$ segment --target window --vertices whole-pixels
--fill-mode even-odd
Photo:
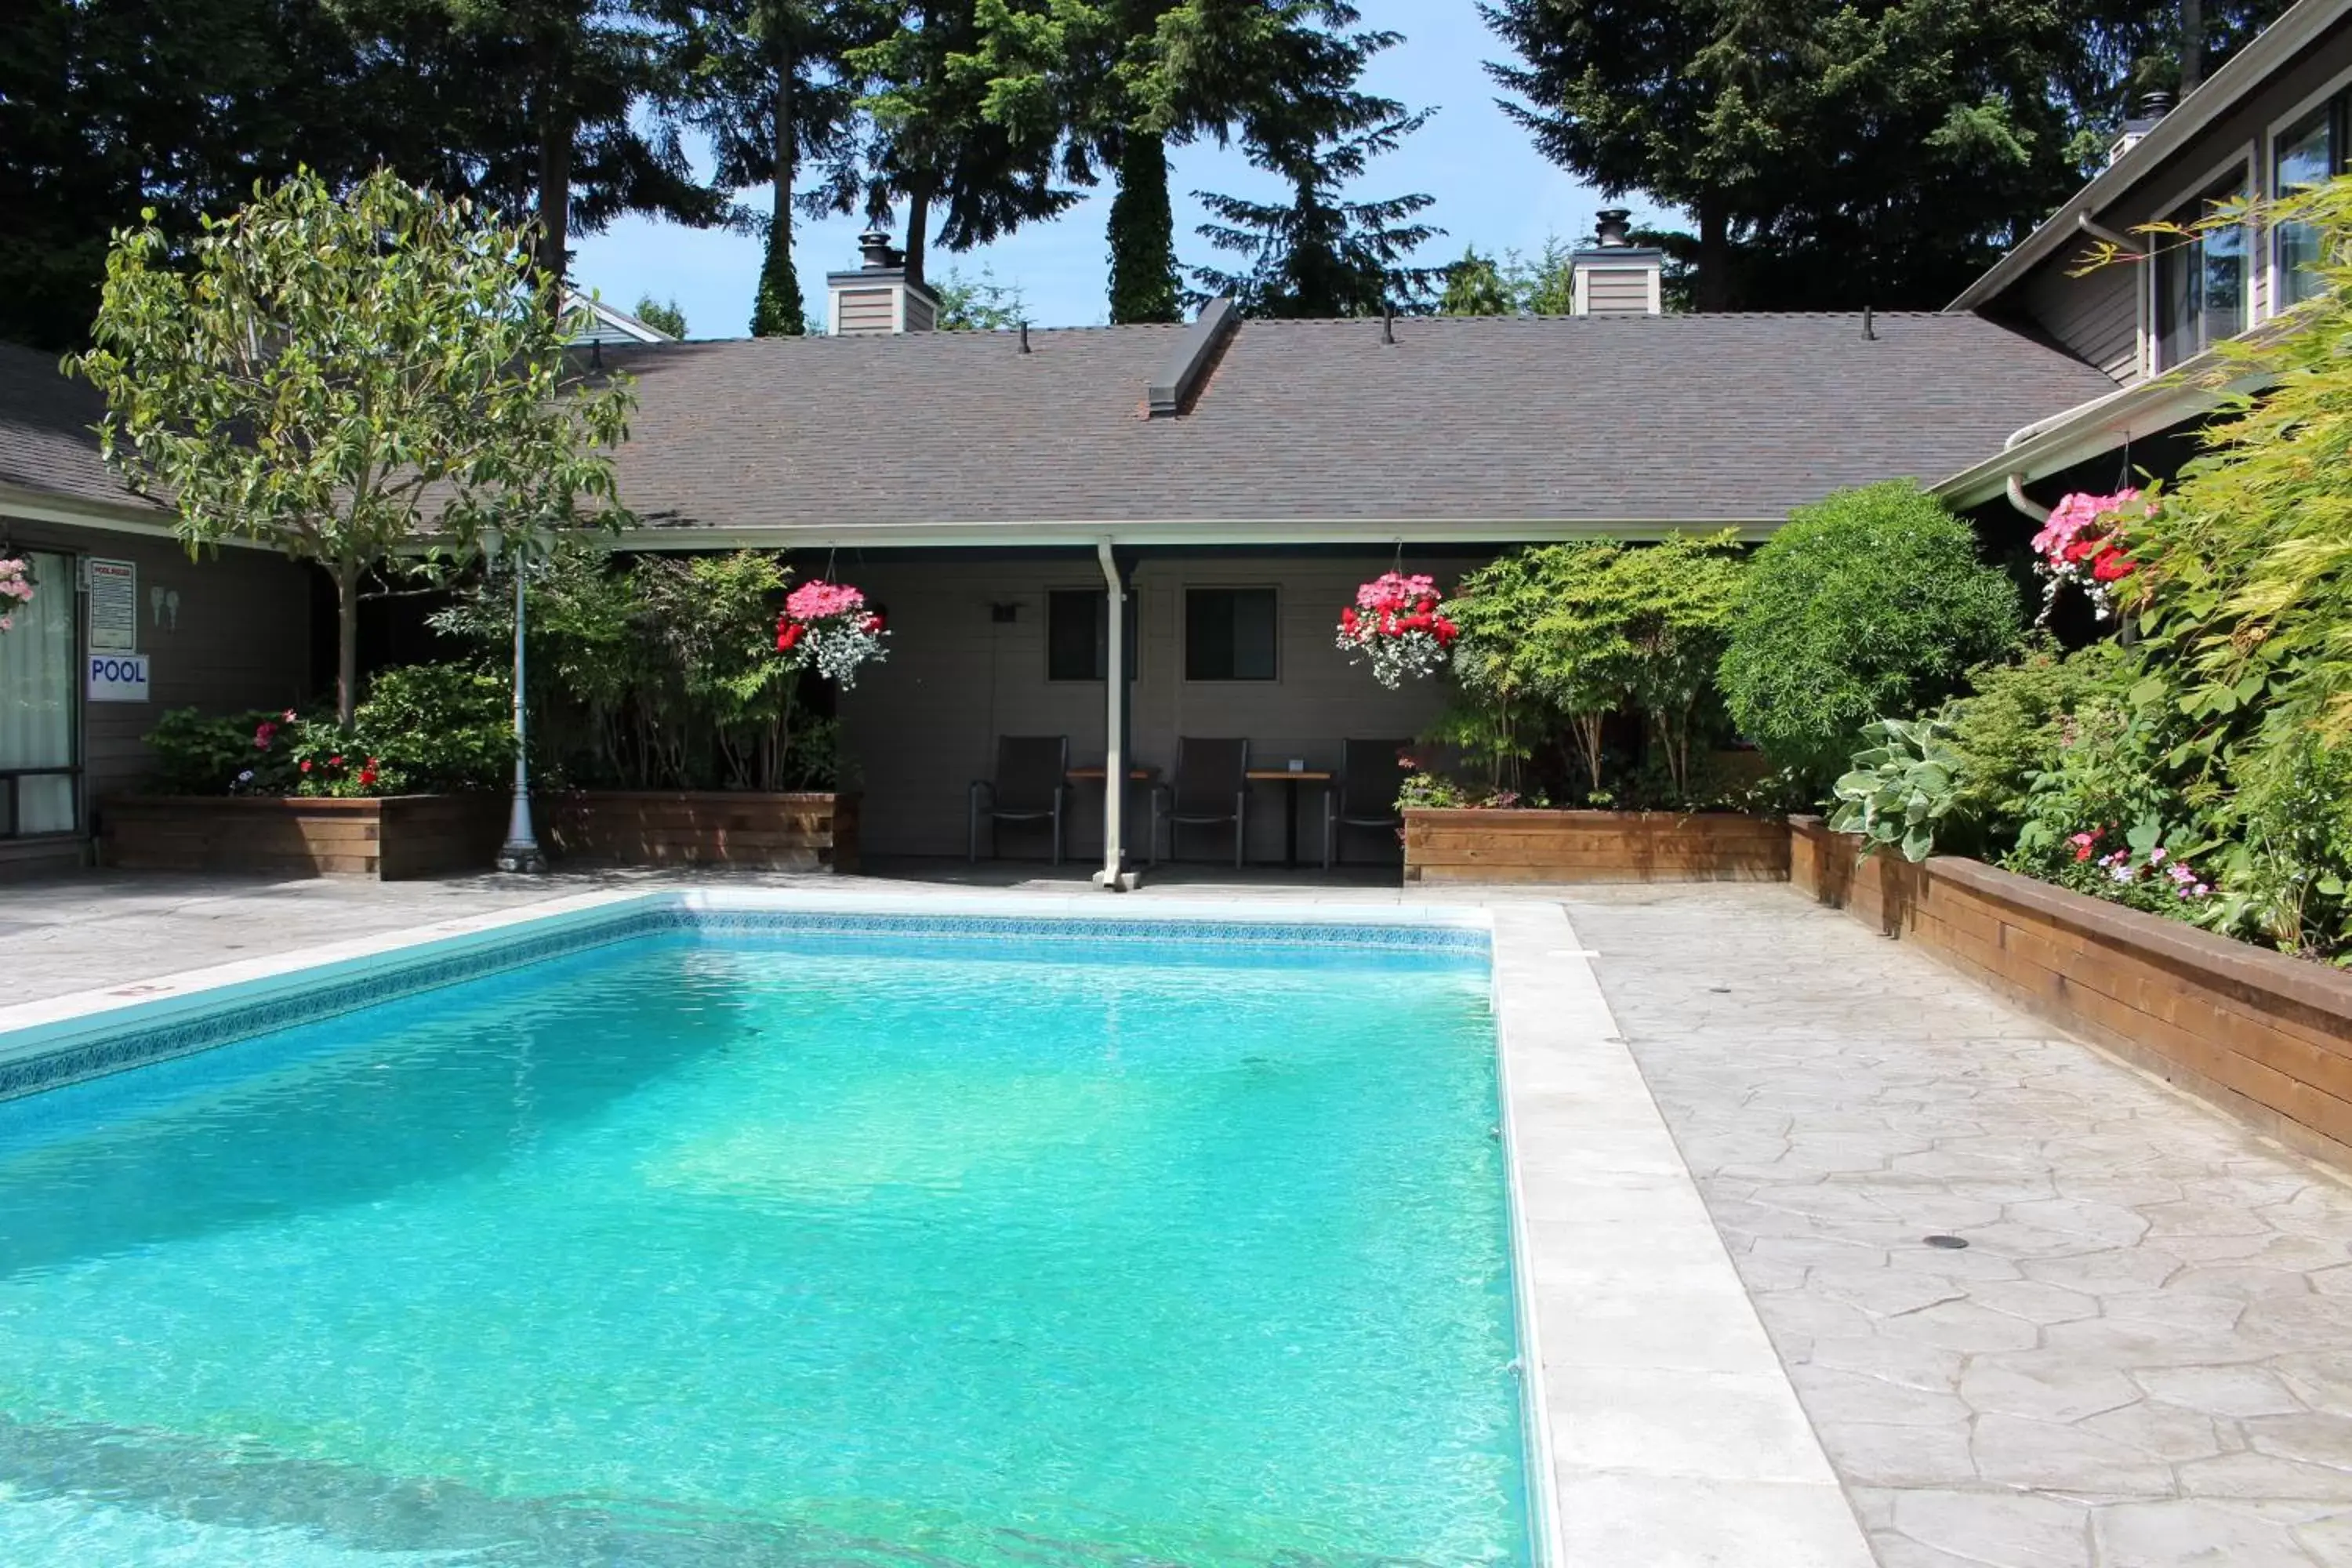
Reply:
[[[2343,99],[2325,105],[2273,139],[2273,195],[2282,196],[2325,183],[2346,167]],[[2274,314],[2317,294],[2324,284],[2317,270],[2320,262],[2318,232],[2314,226],[2297,221],[2277,224],[2273,236],[2278,295],[2272,307]]]
[[[2174,241],[2159,254],[2156,271],[2158,369],[2175,366],[2214,343],[2244,331],[2247,324],[2247,239],[2243,226],[2209,231],[2189,241]],[[2247,185],[2242,170],[2169,216],[2169,221],[2185,227],[2202,221],[2219,205],[2245,198]]]
[[[1058,590],[1048,593],[1048,679],[1055,682],[1107,679],[1108,599],[1106,590]],[[1138,602],[1130,593],[1123,619],[1123,660],[1126,679],[1135,680],[1138,664]]]
[[[24,551],[35,589],[34,598],[12,608],[13,630],[0,634],[0,837],[71,832],[77,827],[75,574],[70,556]]]
[[[1188,589],[1186,595],[1185,646],[1185,677],[1192,681],[1273,680],[1276,674],[1276,595],[1272,588],[1222,589]]]

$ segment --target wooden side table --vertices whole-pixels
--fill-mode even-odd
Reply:
[[[1279,781],[1285,784],[1286,808],[1285,868],[1295,870],[1298,865],[1297,854],[1299,785],[1303,783],[1315,783],[1327,792],[1335,775],[1330,770],[1253,769],[1247,771],[1246,777],[1254,783]]]

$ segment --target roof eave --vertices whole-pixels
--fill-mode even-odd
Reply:
[[[2300,0],[2210,77],[2140,140],[2099,173],[2027,237],[2000,258],[1947,307],[1951,311],[1980,310],[2077,233],[2078,217],[2095,217],[2221,116],[2352,10],[2352,0]]]
[[[172,512],[156,504],[141,501],[127,490],[125,501],[103,501],[0,481],[0,522],[12,519],[153,537],[178,538]],[[271,547],[255,541],[229,538],[220,543],[266,549]]]
[[[1734,531],[1744,540],[1764,539],[1785,520],[1778,516],[1708,519],[1611,518],[1492,519],[1366,518],[1293,519],[1090,519],[980,522],[945,519],[840,524],[782,521],[745,527],[639,526],[612,535],[609,547],[618,550],[724,550],[781,547],[995,547],[1089,546],[1105,539],[1122,545],[1308,545],[1359,544],[1385,549],[1400,544],[1549,542],[1594,538],[1637,539]]]

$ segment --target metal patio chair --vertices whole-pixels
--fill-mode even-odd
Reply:
[[[1395,805],[1404,773],[1400,756],[1412,743],[1404,741],[1351,739],[1345,742],[1342,772],[1336,786],[1325,793],[1324,868],[1328,871],[1339,862],[1344,831],[1350,827],[1394,831],[1402,827],[1402,816]]]
[[[1179,741],[1173,783],[1152,791],[1150,840],[1151,864],[1157,864],[1160,826],[1164,816],[1168,826],[1169,858],[1176,858],[1179,826],[1231,826],[1234,839],[1234,863],[1238,869],[1244,863],[1248,793],[1249,743],[1246,740],[1181,737]]]
[[[973,780],[969,790],[969,848],[971,861],[977,863],[980,823],[984,815],[991,822],[992,858],[1000,856],[997,828],[1002,823],[1051,821],[1054,865],[1059,866],[1063,860],[1067,797],[1068,741],[1065,736],[1000,736],[993,780]]]

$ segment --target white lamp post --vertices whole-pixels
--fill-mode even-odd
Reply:
[[[546,858],[536,839],[530,807],[527,756],[525,620],[526,615],[525,574],[530,542],[527,534],[517,538],[510,554],[515,577],[513,678],[513,734],[515,750],[513,784],[509,829],[494,863],[502,873],[544,874],[548,868]],[[485,552],[493,563],[499,553],[500,535],[494,531],[485,536]]]

